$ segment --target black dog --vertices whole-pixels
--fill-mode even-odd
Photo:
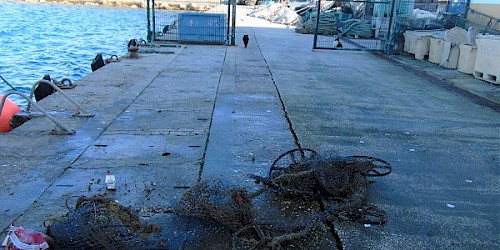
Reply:
[[[245,48],[247,48],[247,47],[249,40],[249,36],[248,35],[244,35],[243,38],[243,40]]]

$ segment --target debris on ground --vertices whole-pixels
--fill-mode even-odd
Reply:
[[[201,181],[187,191],[181,198],[179,202],[173,209],[173,213],[177,215],[190,216],[206,220],[218,222],[226,226],[232,230],[236,230],[246,225],[250,224],[254,221],[254,217],[251,205],[251,201],[249,198],[246,190],[242,188],[237,188],[226,185],[220,180],[211,180],[207,181]]]
[[[33,230],[27,229],[20,226],[14,226],[10,225],[8,233],[1,246],[9,250],[35,249],[40,250],[44,250],[49,248],[49,243],[52,239],[46,235],[42,233]]]
[[[319,220],[312,220],[305,228],[293,231],[287,230],[282,228],[265,225],[248,225],[240,229],[235,233],[233,234],[232,245],[232,249],[310,249],[319,246],[326,237],[328,230],[327,226]]]
[[[335,239],[337,248],[342,248],[342,242],[334,226],[345,221],[360,223],[365,227],[384,223],[388,220],[384,211],[368,202],[369,177],[384,176],[392,172],[391,164],[381,159],[368,156],[347,156],[323,157],[311,149],[293,149],[279,156],[272,164],[267,177],[251,174],[247,175],[263,185],[260,190],[250,194],[245,188],[228,185],[220,180],[202,180],[185,192],[174,206],[156,206],[152,208],[142,208],[141,212],[156,213],[167,213],[180,218],[190,218],[225,227],[232,233],[232,249],[309,249],[319,247],[329,235]],[[164,234],[158,235],[162,228],[156,223],[147,224],[140,221],[138,214],[131,209],[103,196],[86,197],[81,196],[76,203],[76,208],[60,218],[52,219],[47,228],[47,235],[53,238],[56,249],[113,249],[122,248],[145,249],[167,249],[167,240]],[[307,210],[309,218],[292,228],[261,223],[257,218],[258,209],[253,208],[251,200],[267,191],[271,192],[283,202],[288,204],[294,204],[294,199],[299,199],[303,202],[312,203],[316,202],[321,210]],[[175,223],[163,229],[169,232],[176,231]]]
[[[372,205],[368,204],[367,198],[368,184],[368,177],[384,176],[392,172],[392,168],[388,162],[374,157],[366,156],[328,157],[322,158],[315,151],[308,149],[295,149],[281,155],[272,165],[267,178],[251,175],[257,182],[261,182],[268,188],[279,195],[285,197],[296,197],[313,201],[320,201],[324,209],[324,217],[329,220],[339,219],[359,222],[365,224],[382,224],[387,220],[385,212]],[[308,157],[304,154],[308,152]]]
[[[148,224],[140,222],[138,214],[134,212],[131,208],[125,207],[114,201],[108,198],[101,196],[86,197],[82,196],[76,201],[76,208],[64,216],[46,221],[47,235],[53,238],[55,242],[51,248],[56,249],[162,249],[166,249],[166,240],[154,238],[154,233],[158,233],[163,229],[157,224]]]

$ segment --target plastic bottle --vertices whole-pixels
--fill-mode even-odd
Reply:
[[[116,182],[115,177],[109,170],[106,175],[105,181],[106,185],[106,189],[111,190],[115,190],[115,186]]]

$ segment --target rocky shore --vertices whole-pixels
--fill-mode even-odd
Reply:
[[[115,7],[140,8],[147,8],[147,0],[21,0],[25,2],[44,3],[52,3],[74,5],[104,6]],[[155,5],[156,9],[171,10],[201,11],[205,11],[223,3],[223,1],[219,0],[156,0]]]

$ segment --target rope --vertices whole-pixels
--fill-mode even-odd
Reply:
[[[18,90],[13,86],[5,79],[0,75],[0,77],[8,86],[12,88],[12,90]]]

